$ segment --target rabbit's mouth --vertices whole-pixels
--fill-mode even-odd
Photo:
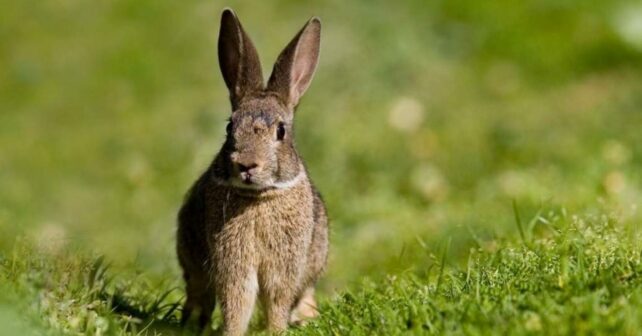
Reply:
[[[245,172],[242,172],[237,175],[236,180],[236,185],[242,188],[251,189],[264,189],[270,187],[270,181],[266,181],[258,175]]]
[[[241,172],[235,177],[230,180],[232,186],[242,189],[260,190],[267,189],[271,188],[271,183],[262,181],[258,176],[243,172]]]
[[[255,183],[253,180],[253,175],[247,172],[241,172],[239,175],[239,180],[240,178],[241,182],[248,185],[255,184]]]

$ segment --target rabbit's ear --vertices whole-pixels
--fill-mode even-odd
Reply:
[[[250,93],[259,91],[263,89],[263,81],[261,65],[256,49],[242,27],[236,15],[231,9],[228,8],[223,11],[221,19],[221,25],[218,43],[218,55],[220,68],[225,82],[229,90],[233,108],[236,108],[243,97]]]
[[[310,84],[318,62],[320,46],[320,42],[321,24],[319,19],[315,17],[309,21],[280,54],[276,62],[271,76],[268,83],[268,90],[275,92],[281,96],[289,107],[294,108]]]

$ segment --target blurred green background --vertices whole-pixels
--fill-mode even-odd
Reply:
[[[180,278],[174,252],[175,217],[185,191],[209,163],[221,145],[230,109],[227,92],[219,72],[216,49],[220,11],[226,6],[234,8],[259,51],[267,77],[277,55],[311,15],[320,16],[323,23],[321,59],[317,74],[296,115],[297,145],[328,205],[332,229],[332,248],[329,270],[320,287],[327,296],[364,278],[416,269],[430,258],[424,247],[434,250],[450,237],[453,259],[465,255],[475,240],[491,241],[515,233],[511,204],[514,199],[527,215],[547,205],[575,209],[606,209],[626,219],[640,218],[638,206],[642,200],[642,5],[636,1],[576,0],[500,1],[275,1],[247,2],[142,0],[134,1],[25,0],[5,2],[0,11],[0,251],[11,251],[17,239],[31,241],[40,254],[54,256],[67,250],[103,256],[124,274],[136,270],[180,285]]]

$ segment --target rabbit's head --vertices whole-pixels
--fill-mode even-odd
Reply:
[[[232,113],[227,126],[226,140],[217,159],[216,176],[226,183],[240,188],[255,189],[285,188],[304,177],[304,173],[302,163],[294,147],[293,134],[293,120],[295,107],[311,82],[318,60],[320,43],[320,21],[316,18],[310,19],[279,56],[266,86],[265,84],[257,51],[232,10],[226,9],[222,14],[218,48],[220,68],[225,82],[229,90],[232,109]]]

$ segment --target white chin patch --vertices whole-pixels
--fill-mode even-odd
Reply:
[[[301,168],[298,174],[292,179],[291,180],[275,182],[271,183],[271,187],[278,189],[287,189],[291,188],[295,186],[302,181],[306,177],[305,170]]]

